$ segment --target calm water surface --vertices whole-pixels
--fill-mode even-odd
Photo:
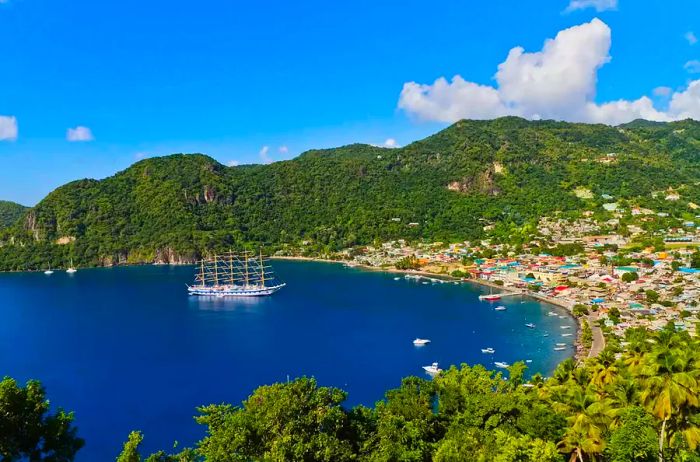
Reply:
[[[315,376],[321,384],[341,387],[349,392],[348,404],[373,404],[387,389],[398,386],[402,377],[422,374],[421,366],[437,361],[443,366],[465,362],[493,366],[493,362],[531,359],[530,372],[548,373],[574,350],[554,352],[556,342],[572,343],[575,336],[562,337],[561,333],[575,333],[575,322],[568,317],[546,316],[553,306],[518,297],[505,298],[500,302],[509,310],[495,313],[493,305],[476,298],[487,290],[470,284],[424,284],[387,273],[350,269],[335,264],[277,261],[274,269],[289,285],[272,297],[251,300],[201,299],[187,296],[185,288],[194,275],[191,267],[154,266],[83,270],[72,276],[59,271],[50,276],[39,273],[0,274],[0,376],[9,375],[21,381],[36,377],[42,381],[52,402],[75,411],[79,432],[88,442],[77,459],[82,462],[114,459],[130,430],[139,429],[145,433],[144,450],[169,449],[175,440],[188,445],[203,437],[203,429],[192,421],[196,406],[220,402],[240,403],[256,386],[303,375]],[[432,344],[418,348],[411,344],[415,337],[431,338]],[[480,348],[495,347],[495,355],[481,354]],[[536,330],[524,327],[527,321],[537,324]]]

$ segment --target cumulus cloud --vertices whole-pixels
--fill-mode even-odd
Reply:
[[[393,138],[387,138],[383,144],[383,147],[391,148],[395,148],[399,147],[396,140]]]
[[[569,4],[565,11],[569,12],[582,9],[593,8],[599,12],[616,9],[618,5],[618,0],[570,0]]]
[[[698,41],[698,40],[694,32],[690,31],[683,35],[690,45],[695,45]]]
[[[692,73],[700,73],[700,61],[696,60],[692,60],[685,63],[684,68],[687,72]]]
[[[9,141],[13,141],[17,139],[18,135],[18,126],[17,122],[16,117],[12,116],[4,116],[0,115],[0,141],[4,140]]]
[[[508,115],[514,115],[532,119],[550,119],[613,124],[623,123],[638,118],[660,121],[673,120],[693,111],[670,105],[668,111],[657,110],[649,97],[643,96],[635,100],[618,100],[600,104],[595,102],[598,70],[610,61],[611,29],[597,18],[589,22],[560,31],[555,38],[546,40],[540,51],[526,52],[521,46],[511,49],[505,61],[499,65],[495,77],[495,85],[483,85],[468,81],[457,74],[450,82],[442,76],[431,84],[405,83],[397,107],[420,119],[447,122],[453,122],[462,118],[487,119]],[[682,102],[694,96],[689,86],[687,90],[672,94],[671,90],[657,90]]]
[[[658,97],[666,97],[670,96],[673,90],[669,87],[665,86],[660,86],[653,89],[653,94]]]
[[[74,142],[83,142],[95,140],[91,131],[88,127],[80,126],[76,126],[78,127],[68,129],[66,136],[67,141]]]
[[[240,165],[240,162],[237,160],[231,160],[227,162],[227,165],[230,167],[235,167]]]
[[[272,163],[272,159],[269,154],[270,148],[266,145],[261,148],[259,152],[259,156],[262,162],[266,164]]]
[[[283,145],[279,147],[278,150],[279,153],[285,155],[283,154],[288,154],[289,150],[287,146],[285,145]]]

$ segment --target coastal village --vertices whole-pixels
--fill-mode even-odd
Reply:
[[[410,243],[402,239],[364,247],[345,250],[330,257],[352,266],[357,265],[379,269],[404,271],[428,278],[440,277],[472,281],[492,287],[492,291],[503,295],[522,294],[568,309],[580,322],[577,356],[594,356],[604,348],[606,341],[614,340],[624,347],[624,334],[628,329],[640,327],[658,331],[672,322],[677,330],[685,330],[696,336],[700,317],[700,215],[685,220],[669,219],[670,214],[637,207],[623,208],[607,205],[604,222],[590,211],[577,218],[542,217],[531,240],[518,246],[499,243],[497,239],[455,243],[433,242]],[[676,201],[679,197],[668,194],[667,200]],[[649,222],[656,223],[654,231],[649,232]],[[689,202],[689,209],[693,211],[699,207]],[[671,223],[668,227],[659,227],[658,223]],[[488,232],[493,226],[486,224],[483,229]]]

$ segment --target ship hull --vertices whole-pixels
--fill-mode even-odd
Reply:
[[[271,295],[286,285],[284,284],[280,284],[275,286],[256,288],[232,287],[226,287],[222,288],[194,286],[188,287],[189,295],[215,297],[259,297]]]

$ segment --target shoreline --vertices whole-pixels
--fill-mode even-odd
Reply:
[[[395,274],[414,275],[464,283],[471,283],[478,286],[493,288],[498,289],[503,293],[514,294],[519,294],[517,290],[499,285],[487,280],[479,279],[469,279],[459,278],[445,274],[432,273],[427,271],[407,270],[402,270],[394,268],[385,268],[359,264],[350,264],[346,261],[310,257],[296,256],[275,256],[270,258],[274,260],[301,261],[342,264],[347,265],[348,267],[371,271],[377,271]],[[589,322],[588,317],[584,316],[578,318],[573,315],[573,307],[570,303],[550,297],[528,291],[520,291],[522,295],[541,302],[549,304],[563,310],[571,318],[577,323],[576,338],[573,345],[575,350],[571,356],[575,361],[581,362],[592,355],[589,354],[594,351],[600,351],[605,347],[604,337],[602,337],[602,345],[595,345],[596,336],[594,336],[594,343],[588,351],[581,343],[581,336],[583,329],[583,322]]]

